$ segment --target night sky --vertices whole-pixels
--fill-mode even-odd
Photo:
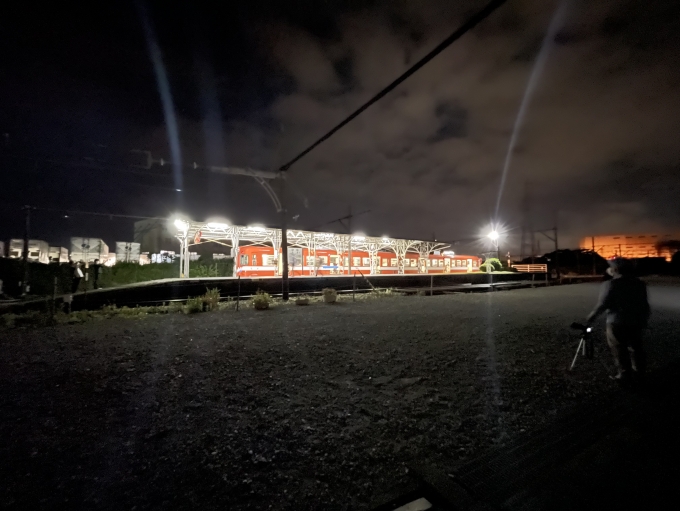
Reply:
[[[356,1],[252,1],[244,2],[185,2],[92,2],[72,8],[61,2],[25,3],[0,17],[0,118],[1,142],[0,239],[23,236],[22,204],[108,213],[165,217],[178,210],[198,220],[219,216],[238,223],[277,224],[276,212],[264,191],[250,178],[220,176],[189,168],[191,163],[275,169],[306,147],[419,59],[486,3],[482,0]],[[291,228],[315,228],[352,210],[371,212],[354,219],[355,230],[375,235],[450,240],[478,237],[494,218],[503,164],[518,110],[539,52],[543,47],[547,59],[528,104],[497,216],[511,232],[504,243],[516,247],[522,222],[521,203],[525,190],[530,190],[531,221],[536,229],[551,228],[557,220],[563,246],[574,246],[583,235],[675,230],[680,216],[680,4],[677,0],[567,1],[554,38],[545,37],[560,2],[541,0],[511,0],[377,104],[290,169]],[[132,220],[35,211],[32,236],[55,243],[72,236],[102,237],[109,243],[132,240]],[[144,170],[130,167],[132,149],[149,150],[156,158],[172,159],[168,128],[153,62],[154,48],[159,49],[173,102],[183,165],[181,193],[170,165]]]

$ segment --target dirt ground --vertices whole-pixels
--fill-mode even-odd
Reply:
[[[268,311],[249,310],[94,321],[86,324],[0,332],[0,453],[1,507],[9,509],[256,509],[325,510],[366,509],[380,501],[384,492],[409,482],[408,464],[468,459],[489,447],[549,422],[558,412],[594,395],[611,390],[611,362],[600,331],[595,361],[579,360],[575,372],[566,373],[578,340],[568,324],[585,317],[597,297],[597,285],[583,284],[551,288],[427,297],[392,297],[331,305],[279,306]],[[651,371],[680,356],[675,332],[680,322],[680,288],[669,286],[650,289],[654,311],[648,338]]]

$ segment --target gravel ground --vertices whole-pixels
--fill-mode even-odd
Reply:
[[[610,357],[599,342],[595,361],[580,360],[574,373],[566,373],[578,340],[567,325],[584,317],[596,299],[597,285],[584,284],[562,287],[428,297],[396,297],[304,307],[279,306],[267,311],[250,310],[93,321],[88,324],[1,332],[0,363],[1,506],[10,509],[84,508],[89,509],[367,509],[389,490],[409,483],[408,463],[463,461],[524,431],[547,424],[559,411],[612,388],[604,364],[611,370]],[[651,370],[680,356],[674,333],[680,319],[680,287],[652,288],[654,313],[649,336]]]

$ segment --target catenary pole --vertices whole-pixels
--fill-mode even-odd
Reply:
[[[28,261],[29,251],[30,225],[30,216],[31,208],[28,204],[23,207],[25,211],[25,226],[23,244],[23,267],[24,273],[22,285],[22,295],[27,295],[29,291],[29,265]]]
[[[280,186],[281,216],[281,240],[282,262],[282,298],[285,302],[289,300],[289,277],[288,254],[287,223],[287,205],[285,183],[285,176],[283,172],[279,172]]]

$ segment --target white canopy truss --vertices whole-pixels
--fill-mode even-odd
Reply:
[[[406,253],[418,254],[420,261],[418,266],[419,272],[425,273],[425,261],[431,253],[448,248],[448,244],[429,241],[398,239],[393,238],[306,231],[287,229],[288,246],[308,249],[310,255],[315,255],[317,250],[332,250],[340,254],[347,254],[347,273],[351,275],[352,251],[360,251],[369,253],[371,267],[370,274],[378,273],[376,264],[378,251],[391,251],[396,255],[398,274],[404,274]],[[189,277],[189,248],[198,244],[211,242],[230,247],[231,255],[234,259],[234,276],[236,276],[239,248],[245,246],[272,246],[277,259],[281,248],[281,229],[258,226],[240,226],[214,222],[196,222],[177,219],[174,224],[178,231],[176,236],[180,243],[180,277]]]

